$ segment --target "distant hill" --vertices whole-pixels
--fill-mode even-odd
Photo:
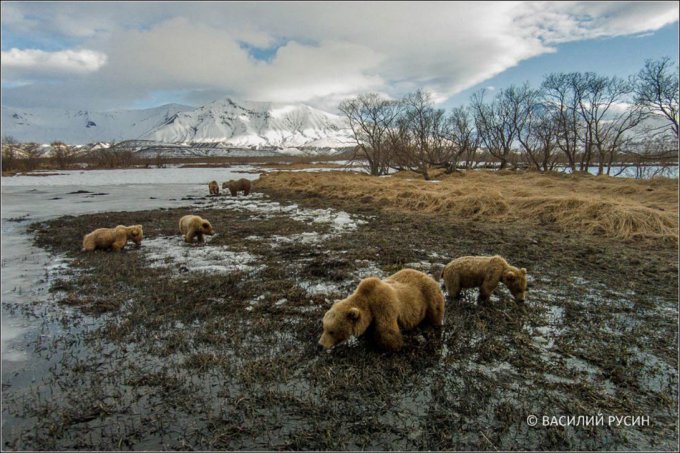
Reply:
[[[343,118],[302,104],[287,105],[262,102],[237,102],[227,98],[210,103],[191,111],[180,112],[160,126],[140,138],[169,143],[220,143],[233,147],[250,148],[265,148],[280,147],[284,148],[301,147],[327,148],[352,146],[352,135]]]
[[[147,140],[158,143],[179,144],[212,144],[232,148],[257,149],[332,148],[352,147],[352,136],[343,117],[319,110],[303,104],[286,105],[263,102],[238,102],[226,97],[197,108],[176,104],[170,104],[150,109],[138,110],[123,110],[107,112],[75,111],[42,108],[23,109],[2,106],[2,134],[12,136],[22,142],[48,143],[58,140],[71,144],[81,144],[129,140]]]
[[[47,108],[41,108],[21,109],[2,106],[2,135],[11,136],[22,142],[50,143],[57,140],[74,145],[101,142],[109,142],[137,138],[146,134],[164,124],[175,115],[181,112],[194,109],[193,107],[176,104],[168,104],[156,108],[137,110],[121,110],[106,112],[95,112],[83,110],[75,111]]]

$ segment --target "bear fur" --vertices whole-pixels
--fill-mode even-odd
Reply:
[[[219,186],[217,182],[217,181],[212,180],[209,184],[209,189],[210,195],[219,195]]]
[[[450,297],[457,299],[463,289],[479,287],[479,301],[486,301],[501,281],[509,289],[517,302],[524,302],[527,288],[527,272],[525,268],[519,268],[509,265],[507,261],[499,255],[494,256],[466,256],[455,259],[446,265],[441,273],[444,283]]]
[[[378,346],[389,351],[398,351],[403,345],[401,330],[411,330],[425,320],[436,326],[443,326],[445,301],[437,282],[422,272],[412,269],[404,269],[382,280],[375,277],[370,277],[362,280],[353,294],[341,301],[336,301],[325,314],[323,320],[323,332],[318,343],[325,348],[329,349],[353,336],[359,337],[371,326]]]
[[[231,180],[223,183],[222,186],[223,189],[229,189],[231,196],[237,196],[239,191],[243,191],[245,196],[249,195],[251,188],[251,183],[248,179],[242,178],[238,180]]]
[[[129,226],[119,225],[113,228],[99,228],[88,234],[83,237],[83,242],[82,251],[93,251],[97,249],[101,249],[106,250],[110,249],[115,252],[121,251],[130,239],[139,247],[143,238],[143,229],[142,225],[135,225]]]
[[[194,237],[197,237],[198,242],[204,242],[204,238],[203,235],[213,235],[214,231],[209,221],[196,215],[187,215],[180,218],[179,225],[180,233],[184,236],[184,240],[188,243],[192,243]]]

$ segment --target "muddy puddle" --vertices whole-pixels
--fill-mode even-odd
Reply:
[[[63,329],[48,338],[25,340],[40,351],[41,370],[19,390],[3,372],[3,397],[3,447],[7,449],[210,449],[397,450],[672,449],[677,439],[677,267],[655,281],[636,278],[636,266],[620,262],[619,267],[603,270],[598,261],[583,259],[578,245],[547,231],[538,231],[554,248],[535,250],[523,232],[491,225],[448,224],[437,219],[285,194],[258,192],[251,197],[187,195],[189,206],[81,215],[42,221],[29,228],[37,248],[61,258],[48,285],[51,299],[34,309],[37,317],[52,311]],[[317,348],[322,316],[334,300],[347,296],[364,276],[384,277],[406,266],[427,272],[457,255],[502,253],[511,263],[528,268],[531,276],[526,304],[517,304],[505,288],[498,287],[487,304],[477,304],[475,290],[467,290],[459,301],[447,300],[445,324],[441,330],[423,326],[405,334],[405,349],[393,355],[378,351],[367,338],[354,339],[328,353]],[[81,235],[103,222],[144,224],[145,242],[120,254],[78,252]],[[594,415],[649,416],[649,426],[530,426],[528,416]],[[651,267],[666,268],[678,251],[657,249],[653,258],[640,245],[599,243],[601,259],[625,255]],[[217,232],[202,244],[185,244],[176,228],[179,217],[191,212],[209,219]]]

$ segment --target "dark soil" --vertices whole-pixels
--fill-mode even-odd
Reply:
[[[305,195],[268,192],[270,200],[304,207],[341,209],[367,222],[351,233],[333,236],[321,243],[284,242],[272,247],[271,237],[309,233],[330,234],[328,224],[300,222],[284,212],[263,215],[216,206],[210,197],[194,199],[194,209],[168,209],[64,217],[32,226],[37,244],[71,260],[68,273],[51,284],[64,313],[82,313],[81,317],[68,316],[69,334],[41,346],[50,370],[21,393],[3,385],[3,429],[3,449],[189,450],[289,449],[302,450],[673,450],[678,438],[677,345],[678,249],[661,243],[623,243],[538,227],[444,220],[434,216],[384,210],[361,200],[351,203]],[[516,266],[526,267],[531,277],[526,304],[515,304],[506,288],[499,287],[488,304],[476,304],[476,290],[469,290],[460,301],[447,301],[446,325],[440,330],[425,326],[406,333],[404,350],[390,354],[375,349],[368,338],[340,346],[328,354],[317,348],[323,314],[335,299],[346,297],[358,284],[357,271],[371,264],[387,275],[405,267],[426,269],[460,255],[501,254]],[[103,225],[144,224],[145,240],[169,236],[178,237],[177,220],[190,211],[209,219],[219,234],[205,244],[184,247],[224,248],[257,256],[264,269],[205,275],[149,265],[143,250],[128,246],[123,253],[80,253],[82,235]],[[649,426],[542,426],[542,416],[649,416]],[[324,293],[308,293],[309,283],[327,283],[331,289]],[[530,414],[538,416],[539,426],[529,426],[526,421]]]

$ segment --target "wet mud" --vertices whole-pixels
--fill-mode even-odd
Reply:
[[[53,298],[48,303],[14,306],[42,320],[43,326],[32,347],[39,360],[26,372],[3,371],[3,449],[191,450],[285,449],[308,450],[595,450],[599,449],[672,450],[677,441],[677,324],[678,290],[677,247],[660,244],[590,238],[541,227],[444,220],[434,216],[382,209],[368,201],[346,202],[301,194],[269,192],[248,197],[192,197],[193,208],[67,216],[30,226],[36,243],[60,260],[47,276]],[[530,277],[526,303],[518,305],[501,285],[486,304],[476,303],[476,290],[467,290],[459,301],[447,300],[445,324],[440,331],[425,326],[406,333],[404,350],[390,354],[379,351],[364,337],[326,352],[318,350],[322,316],[334,300],[350,294],[363,276],[386,276],[408,266],[426,271],[457,256],[500,253],[516,266],[527,267]],[[145,238],[140,249],[128,244],[123,253],[80,253],[82,235],[100,226],[143,223]],[[649,416],[649,426],[541,426],[542,416]],[[185,244],[177,231],[179,218],[191,212],[210,220],[217,233],[202,244]],[[538,427],[526,423],[530,414],[539,417]]]

